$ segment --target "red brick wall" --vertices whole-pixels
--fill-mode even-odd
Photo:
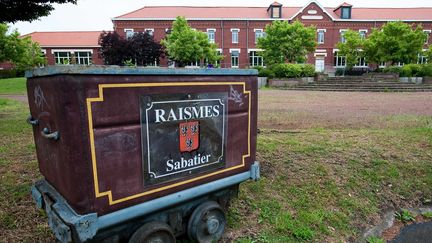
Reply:
[[[223,49],[224,60],[221,63],[221,67],[227,68],[231,67],[230,48],[240,49],[239,68],[245,68],[249,66],[248,49],[256,48],[254,29],[265,29],[266,25],[271,23],[271,21],[245,20],[218,20],[204,21],[193,20],[188,22],[193,28],[205,32],[207,28],[212,28],[216,29],[215,40],[219,48]],[[318,44],[316,50],[326,50],[325,67],[328,72],[334,70],[334,50],[340,38],[340,29],[350,29],[354,30],[367,29],[369,35],[373,28],[380,28],[386,22],[367,22],[361,21],[357,22],[349,21],[333,21],[316,3],[310,3],[302,12],[295,16],[293,20],[297,20],[308,26],[314,26],[318,29],[326,29],[325,36],[325,40],[323,44]],[[125,36],[124,29],[132,29],[139,32],[144,31],[145,28],[154,28],[155,41],[159,41],[165,37],[165,29],[171,28],[172,21],[164,20],[136,20],[132,21],[116,20],[114,23],[114,29],[120,36]],[[231,28],[236,28],[240,29],[239,36],[239,44],[232,43],[231,38]],[[308,57],[308,63],[315,64],[315,58],[312,52]],[[422,23],[423,29],[432,29],[432,23]],[[308,19],[310,15],[323,17],[320,19]],[[166,66],[166,58],[161,61],[161,66]],[[308,10],[315,10],[317,14],[309,14]],[[432,34],[428,42],[432,44]],[[412,23],[415,25],[419,23]]]

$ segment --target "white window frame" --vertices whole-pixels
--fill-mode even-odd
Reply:
[[[237,44],[239,43],[239,35],[240,29],[238,28],[231,28],[230,31],[231,31],[231,35],[232,43]],[[234,33],[236,33],[236,40],[234,37]]]
[[[258,39],[264,37],[264,30],[262,29],[254,29],[255,37],[255,42],[253,43],[257,44],[258,43]]]
[[[378,65],[379,68],[385,68],[387,66],[386,62],[380,62]]]
[[[80,65],[91,65],[92,63],[92,52],[87,51],[83,51],[77,50],[78,51],[74,51],[74,56],[76,60],[76,64]],[[87,64],[86,63],[82,63],[80,62],[80,58],[85,59],[87,59]],[[82,57],[77,53],[88,53],[88,55],[86,56],[82,56]]]
[[[72,60],[71,59],[73,54],[74,56],[75,52],[89,52],[90,54],[88,60],[89,58],[89,65],[93,63],[92,62],[93,49],[51,49],[51,53],[54,57],[55,64],[58,65],[66,65],[57,62],[55,53],[65,52],[69,53],[68,57],[67,57],[69,60],[69,65],[70,65]],[[67,59],[63,57],[62,57],[62,59]],[[46,51],[45,49],[45,53],[46,55]],[[76,55],[75,58],[77,58]],[[59,57],[57,57],[57,58],[61,58]],[[79,64],[78,62],[77,64]]]
[[[134,34],[134,29],[124,29],[126,39],[127,38],[131,38]],[[131,31],[132,35],[128,36],[129,31],[130,33]]]
[[[320,44],[324,44],[325,42],[325,37],[326,29],[317,29],[317,43]],[[320,37],[319,39],[320,33],[322,33],[322,40],[320,43]]]
[[[144,31],[145,33],[149,33],[149,35],[154,36],[154,28],[145,28]]]
[[[339,30],[340,36],[339,40],[341,43],[345,43],[346,41],[345,37],[344,36],[345,32],[349,31],[347,30],[349,29],[341,29]]]
[[[336,57],[336,62],[334,66],[334,68],[345,68],[346,66],[346,57],[344,56],[338,56],[337,54],[339,50],[340,49],[333,49],[333,54],[335,59]],[[344,65],[339,65],[339,59],[337,58],[341,58],[341,64],[343,59],[344,61],[343,60]]]
[[[366,38],[368,31],[368,29],[359,29],[359,31],[358,31],[361,38],[364,39]],[[361,33],[364,32],[365,33],[363,37]]]
[[[263,56],[261,55],[257,55],[251,56],[250,54],[252,53],[257,54],[255,53],[260,52],[263,50],[261,49],[248,49],[249,59],[249,66],[253,67],[257,66],[261,66],[263,67],[265,66]],[[251,57],[252,59],[252,64],[251,61]]]
[[[209,28],[205,31],[207,32],[208,39],[210,43],[215,43],[216,31],[216,29],[214,28]],[[211,34],[212,32],[212,36]]]
[[[423,30],[424,33],[427,33],[427,37],[425,43],[426,44],[428,44],[431,32],[432,32],[432,30]]]
[[[231,53],[230,58],[231,69],[232,68],[239,68],[239,59],[241,51],[240,49],[236,48],[231,48],[230,50],[229,48],[230,55]],[[232,54],[233,52],[237,52],[238,54],[237,59],[236,57],[237,61],[237,65],[233,65],[234,61],[233,63],[233,59],[234,55],[233,57]]]
[[[418,57],[417,64],[427,64],[428,62],[427,56],[423,55],[426,50],[427,52],[427,49],[423,49],[423,52],[418,54]]]

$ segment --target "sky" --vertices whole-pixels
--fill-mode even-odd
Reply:
[[[13,25],[11,29],[17,29],[21,34],[25,34],[37,31],[73,31],[80,30],[84,31],[97,30],[112,30],[113,26],[111,20],[112,18],[135,10],[147,6],[267,6],[275,0],[258,1],[248,0],[220,0],[216,1],[194,0],[164,0],[158,1],[136,0],[78,0],[78,4],[68,4],[54,5],[55,9],[49,16],[40,18],[39,20],[31,22],[18,22]],[[356,7],[432,7],[432,1],[428,0],[352,0],[317,0],[323,7],[334,7],[339,5],[345,1]],[[310,0],[276,0],[286,6],[303,6],[310,2]]]

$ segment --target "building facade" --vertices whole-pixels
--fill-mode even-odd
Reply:
[[[21,37],[25,37],[29,36],[33,41],[39,44],[47,60],[47,65],[63,65],[72,64],[89,65],[91,64],[100,65],[104,63],[99,54],[100,45],[98,43],[98,39],[102,31],[62,31],[60,32],[34,32]]]
[[[400,20],[415,25],[421,24],[425,32],[430,35],[432,28],[432,8],[357,8],[345,2],[336,8],[323,7],[316,1],[312,1],[303,7],[286,7],[276,2],[272,3],[268,8],[264,7],[145,7],[129,13],[113,18],[114,30],[122,36],[127,37],[136,32],[142,32],[146,31],[153,35],[156,41],[160,41],[169,31],[172,25],[172,21],[178,16],[185,16],[192,28],[207,33],[210,41],[218,44],[218,51],[225,57],[220,63],[221,68],[245,68],[265,65],[265,61],[260,55],[256,40],[264,35],[265,26],[276,20],[282,20],[292,22],[297,20],[308,26],[316,26],[317,47],[315,52],[308,55],[308,63],[314,64],[317,71],[333,72],[334,70],[345,66],[345,58],[339,55],[336,46],[339,41],[344,41],[343,36],[344,32],[349,29],[357,31],[363,36],[370,34],[373,28],[378,28],[387,22]],[[368,68],[367,60],[359,60],[357,68]],[[160,66],[167,66],[169,63],[167,59],[160,59]],[[424,48],[428,47],[430,40],[429,38]],[[419,57],[420,62],[425,61],[424,58]],[[196,66],[199,62],[190,64]]]

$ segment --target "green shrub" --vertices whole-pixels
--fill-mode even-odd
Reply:
[[[311,64],[305,64],[301,65],[302,70],[301,77],[313,77],[315,74],[315,66]]]
[[[423,77],[432,77],[432,64],[426,64],[422,65],[420,76]]]
[[[389,66],[383,69],[385,70],[382,70],[386,73],[396,73],[400,75],[401,75],[402,69],[402,67],[398,66]]]
[[[258,75],[259,77],[263,77],[274,78],[275,75],[274,74],[272,70],[268,68],[264,68],[260,70]]]
[[[13,78],[17,77],[17,71],[14,69],[7,69],[3,70],[0,70],[0,79],[7,78]]]
[[[274,66],[273,65],[272,69],[275,75],[275,77],[280,78],[290,78],[301,77],[302,73],[302,68],[300,64],[278,64]]]

